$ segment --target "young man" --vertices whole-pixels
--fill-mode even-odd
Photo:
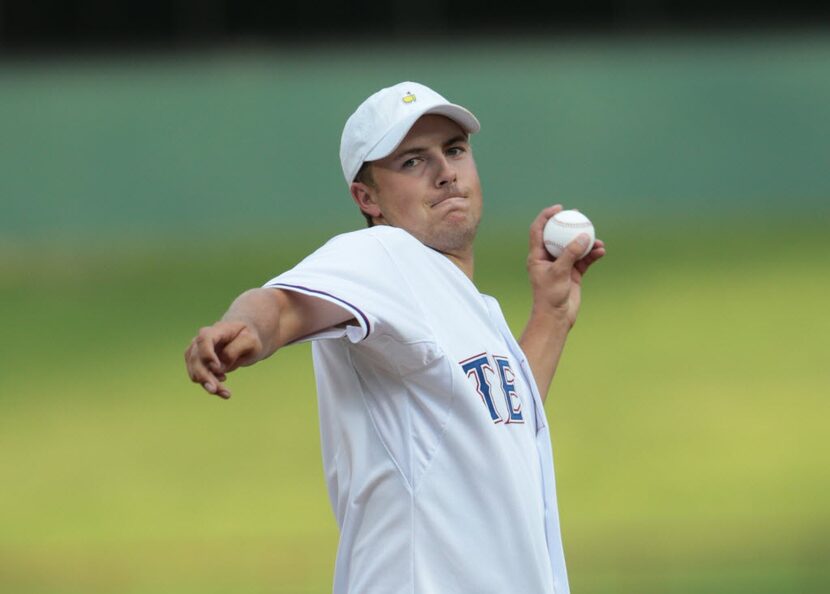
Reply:
[[[313,340],[325,475],[341,534],[335,570],[334,594],[410,593],[461,594],[502,593],[567,594],[569,590],[560,535],[550,440],[543,404],[567,336],[578,314],[582,274],[606,252],[600,240],[582,260],[576,260],[584,245],[578,239],[556,261],[546,253],[541,235],[545,223],[561,206],[544,209],[531,225],[528,268],[533,294],[531,317],[519,342],[512,337],[495,298],[480,294],[473,283],[473,243],[482,211],[481,187],[468,137],[480,128],[475,116],[422,85],[406,81],[370,96],[347,121],[341,141],[341,163],[352,196],[371,227],[335,237],[292,269],[236,299],[221,321],[200,331],[185,353],[190,378],[210,393],[229,398],[225,374],[268,357],[281,347],[297,340]]]

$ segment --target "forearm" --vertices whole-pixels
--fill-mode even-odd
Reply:
[[[221,321],[240,323],[256,336],[261,346],[257,345],[255,356],[248,364],[267,358],[280,348],[301,338],[354,319],[352,313],[335,303],[296,292],[267,288],[248,290],[237,298],[223,317]]]
[[[526,356],[538,388],[541,398],[545,400],[560,359],[571,325],[566,315],[533,310],[519,342]]]
[[[282,306],[280,292],[267,288],[255,288],[247,291],[236,298],[222,318],[226,322],[242,322],[258,337],[262,347],[256,358],[260,360],[268,357],[284,344],[280,342],[280,321]]]

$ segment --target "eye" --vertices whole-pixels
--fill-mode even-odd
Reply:
[[[404,169],[408,169],[412,168],[416,166],[420,159],[418,158],[412,158],[405,161],[401,164],[401,168]]]
[[[452,146],[445,151],[448,156],[454,157],[462,155],[467,150],[461,146]]]

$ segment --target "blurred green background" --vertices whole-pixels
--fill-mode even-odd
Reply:
[[[321,593],[329,591],[338,534],[323,483],[309,347],[295,346],[231,378],[232,400],[212,398],[188,383],[181,354],[198,327],[216,320],[236,295],[282,271],[334,234],[363,226],[342,181],[337,153],[342,122],[368,93],[401,80],[422,81],[476,112],[484,127],[473,142],[485,191],[486,211],[478,242],[476,283],[500,300],[513,329],[520,331],[530,305],[524,266],[527,225],[542,207],[559,201],[589,214],[610,252],[586,280],[584,306],[548,400],[567,560],[574,594],[727,592],[762,593],[830,592],[830,465],[827,430],[830,224],[830,35],[733,36],[442,42],[428,44],[251,48],[181,55],[8,61],[0,64],[0,478],[0,591],[20,593]]]

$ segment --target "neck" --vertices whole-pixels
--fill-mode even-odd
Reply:
[[[472,281],[474,273],[474,256],[472,248],[470,248],[463,253],[444,253],[445,256],[452,262]]]

